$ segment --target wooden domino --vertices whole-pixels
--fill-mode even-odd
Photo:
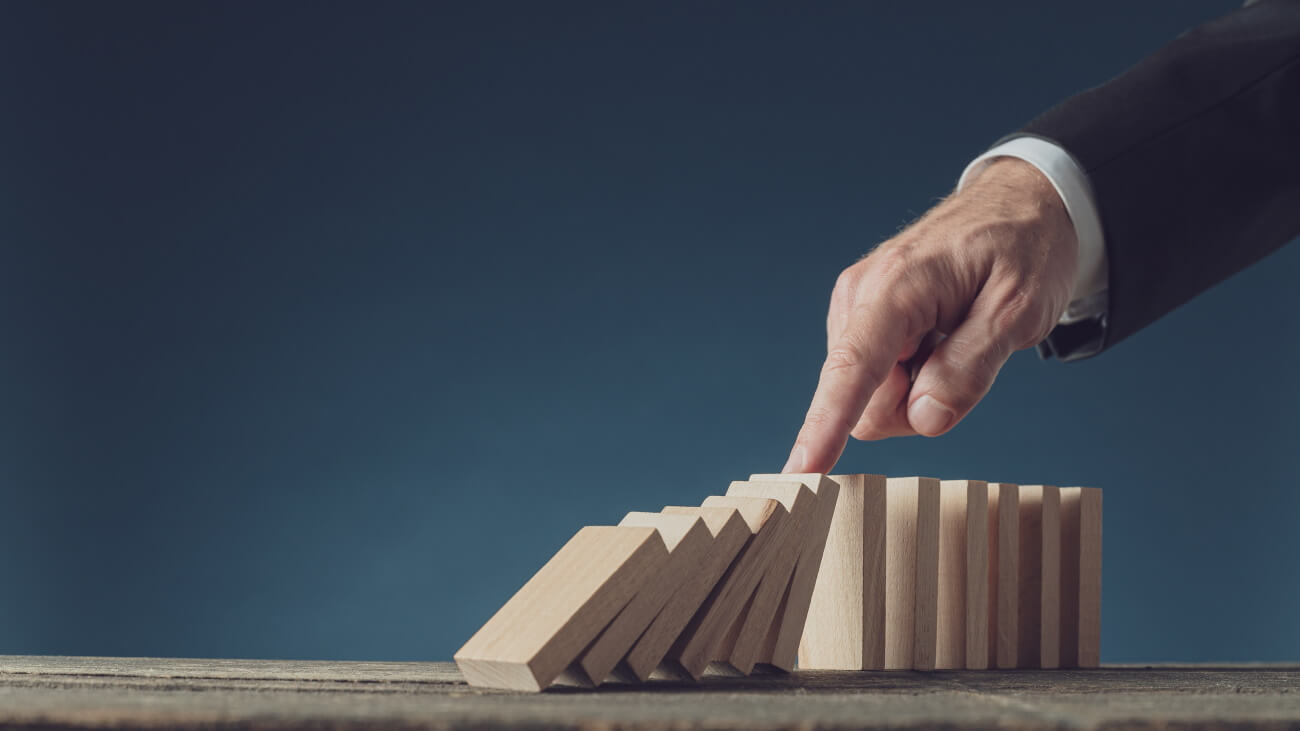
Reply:
[[[1007,483],[997,483],[997,520],[998,566],[996,616],[997,621],[995,667],[1002,669],[1013,669],[1019,666],[1019,648],[1020,542],[1020,513],[1019,486]]]
[[[1056,487],[1040,485],[1019,486],[1019,584],[1017,656],[1016,668],[1055,667],[1059,640],[1059,492]]]
[[[1100,620],[1101,526],[1102,491],[1095,488],[1068,487],[1060,489],[1061,570],[1060,575],[1060,667],[1096,667],[1099,660]]]
[[[940,669],[987,668],[988,653],[988,491],[987,483],[971,480],[952,480],[940,482],[940,501],[937,646],[935,668]]]
[[[837,496],[798,651],[798,665],[806,668],[852,670],[885,669],[885,613],[886,477],[878,475],[856,474],[829,476],[839,489]]]
[[[933,668],[937,614],[938,530],[939,485],[937,479],[910,477],[906,478],[888,478],[886,484],[886,513],[887,519],[885,669]]]

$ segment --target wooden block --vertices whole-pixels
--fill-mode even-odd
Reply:
[[[470,685],[537,691],[547,687],[565,670],[630,601],[646,575],[659,571],[669,558],[667,547],[655,528],[596,526],[581,528],[453,657]]]
[[[789,515],[780,544],[746,609],[737,620],[734,642],[726,643],[715,659],[729,666],[727,670],[744,675],[750,674],[761,658],[771,658],[775,643],[768,643],[769,634],[774,640],[779,631],[779,610],[791,587],[795,568],[803,545],[809,540],[820,503],[815,493],[799,481],[760,481],[756,482],[736,481],[729,486],[726,496],[735,497],[777,499],[787,510]]]
[[[686,677],[698,680],[718,654],[736,620],[744,611],[782,543],[789,514],[779,501],[770,499],[711,496],[704,501],[704,507],[729,507],[738,509],[754,534],[672,647],[660,667],[670,677]]]
[[[978,480],[970,480],[970,489],[966,503],[966,667],[970,670],[983,670],[996,666],[997,638],[997,502],[991,502],[993,486]]]
[[[848,670],[881,669],[885,667],[886,568],[885,559],[886,531],[886,478],[878,475],[855,474],[831,476],[839,490],[798,653],[798,664],[801,669],[839,669]]]
[[[1094,488],[1069,487],[1060,489],[1061,555],[1061,577],[1060,600],[1061,610],[1060,667],[1096,667],[1099,663],[1101,538],[1101,490]]]
[[[824,474],[756,475],[750,477],[751,482],[797,480],[816,495],[817,505],[810,527],[799,549],[799,554],[791,582],[778,610],[777,619],[765,643],[765,649],[759,661],[787,672],[794,670],[798,657],[798,648],[805,631],[812,596],[824,557],[825,547],[838,500],[839,485]]]
[[[973,665],[977,668],[987,667],[988,645],[988,597],[987,482],[967,480],[954,480],[940,482],[940,542],[938,580],[938,613],[936,669],[963,669]]]
[[[601,685],[642,635],[669,600],[692,574],[698,570],[712,548],[713,536],[700,516],[642,512],[631,512],[620,521],[619,526],[637,526],[657,529],[669,552],[669,559],[657,573],[647,575],[634,597],[585,651],[573,671],[586,684]]]
[[[1061,547],[1059,510],[1060,506],[1059,487],[1044,486],[1041,520],[1042,524],[1041,598],[1040,667],[1046,669],[1059,668],[1060,640],[1060,551]]]
[[[1088,668],[1094,668],[1100,665],[1102,568],[1103,510],[1103,491],[1096,488],[1082,488],[1080,509],[1080,536],[1081,546],[1079,570],[1080,578],[1079,603],[1079,653],[1078,666]]]
[[[916,664],[917,636],[919,627],[928,624],[920,633],[924,635],[921,646],[930,645],[929,655],[933,655],[934,628],[933,623],[937,606],[938,481],[927,478],[887,478],[886,483],[886,544],[885,669],[912,669]],[[923,594],[920,602],[928,605],[925,622],[918,622],[918,597]],[[921,573],[925,587],[918,587],[918,578]],[[918,571],[922,562],[926,564],[923,571]]]
[[[1019,487],[1019,591],[1018,616],[1017,668],[1054,667],[1059,650],[1059,490],[1053,486],[1031,485]]]
[[[913,669],[930,670],[935,669],[937,648],[940,498],[939,480],[930,478],[912,478],[917,480],[918,490],[918,511],[916,523],[916,564],[915,601],[916,615],[914,628]]]
[[[1019,537],[1019,489],[1017,485],[999,482],[996,486],[997,500],[997,520],[998,568],[996,600],[997,613],[995,666],[1000,669],[1013,669],[1017,667],[1019,656],[1019,572],[1020,560]]]
[[[719,507],[688,507],[668,506],[663,509],[664,514],[698,517],[703,520],[712,537],[712,545],[696,566],[685,572],[683,579],[661,610],[614,671],[615,677],[625,681],[646,681],[661,663],[675,641],[707,598],[753,533],[738,509]]]

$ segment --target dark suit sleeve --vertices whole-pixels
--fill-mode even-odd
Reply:
[[[1088,175],[1102,221],[1108,260],[1108,313],[1089,325],[1058,326],[1040,349],[1067,359],[1090,355],[1119,342],[1210,287],[1274,251],[1300,233],[1300,1],[1274,0],[1257,3],[1190,31],[1112,81],[1068,99],[1029,123],[1021,133],[1050,139],[1072,154]]]

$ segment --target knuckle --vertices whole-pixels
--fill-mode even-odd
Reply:
[[[994,337],[1003,338],[1015,349],[1029,346],[1044,338],[1050,331],[1053,324],[1047,314],[1048,308],[1042,305],[1038,287],[1018,287],[998,303],[993,316]]]
[[[800,436],[795,443],[806,443],[806,433],[820,431],[828,427],[835,427],[839,425],[834,413],[827,409],[814,407],[809,410],[806,414]]]
[[[841,344],[828,351],[823,368],[823,373],[831,373],[852,370],[862,367],[864,360],[861,352],[858,348],[845,344]]]
[[[864,261],[868,266],[871,279],[877,284],[887,286],[905,280],[915,265],[915,257],[910,245],[897,244],[883,247],[874,252]]]

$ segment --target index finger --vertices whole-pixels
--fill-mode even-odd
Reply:
[[[900,308],[893,299],[877,296],[855,306],[839,339],[828,351],[811,404],[783,472],[829,472],[843,451],[849,434],[862,415],[873,393],[883,382],[912,333],[910,323],[914,318]]]

